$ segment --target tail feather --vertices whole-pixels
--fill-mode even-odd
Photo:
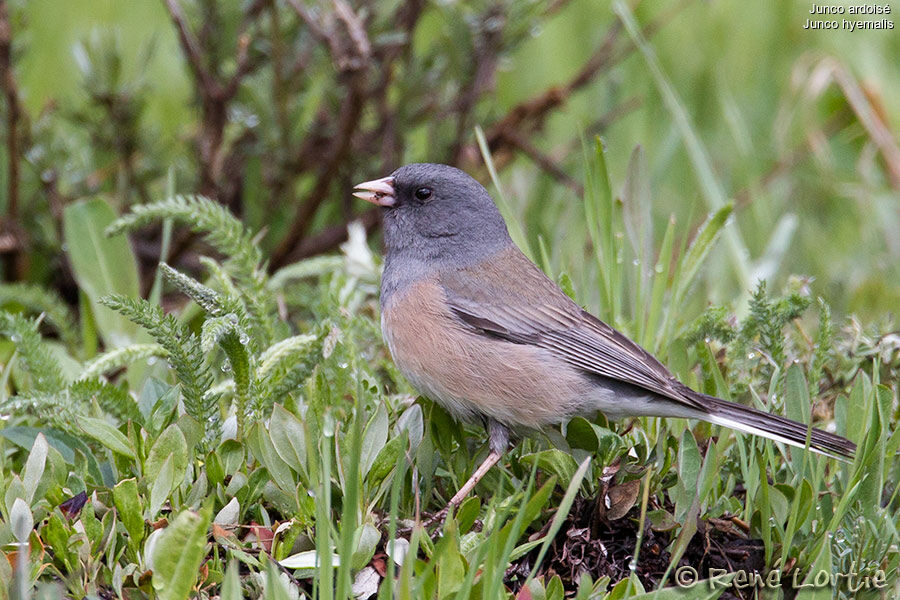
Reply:
[[[815,452],[842,460],[852,461],[856,450],[856,445],[843,437],[811,427],[784,417],[757,410],[747,406],[727,401],[693,391],[697,398],[708,410],[708,421],[740,431],[764,437],[800,448],[806,447],[808,433],[810,439],[809,448]]]

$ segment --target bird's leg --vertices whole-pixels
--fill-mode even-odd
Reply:
[[[426,527],[443,520],[451,507],[458,507],[462,502],[472,491],[477,484],[491,468],[499,461],[509,444],[509,431],[506,426],[490,418],[486,424],[489,440],[490,453],[444,508],[433,516],[425,523]]]

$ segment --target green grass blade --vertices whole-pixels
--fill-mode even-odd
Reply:
[[[581,463],[571,481],[555,514],[535,562],[524,585],[533,579],[537,572],[548,550],[550,545],[566,519],[574,501],[582,481],[586,474],[592,458],[588,457]]]
[[[613,5],[613,9],[624,25],[626,30],[643,57],[680,134],[701,187],[705,199],[710,210],[718,210],[725,205],[727,197],[723,188],[713,171],[710,158],[693,126],[683,103],[665,74],[653,49],[644,37],[636,21],[633,13],[626,3],[619,0]],[[736,228],[729,228],[725,234],[732,266],[742,290],[747,290],[752,286],[750,256]]]

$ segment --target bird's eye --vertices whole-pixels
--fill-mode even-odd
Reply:
[[[414,194],[417,199],[421,201],[427,200],[431,197],[432,193],[431,189],[426,187],[422,187],[417,189]]]

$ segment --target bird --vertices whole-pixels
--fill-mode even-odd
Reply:
[[[490,452],[442,512],[459,505],[508,448],[511,432],[538,431],[578,416],[592,418],[601,413],[611,420],[643,416],[697,419],[844,460],[852,460],[856,445],[847,439],[777,415],[695,391],[677,379],[659,360],[632,340],[578,305],[518,248],[509,235],[505,221],[488,191],[465,171],[443,164],[417,163],[401,166],[388,176],[358,184],[352,195],[381,207],[385,255],[380,294],[382,334],[395,365],[417,391],[435,401],[460,421],[485,423]]]

